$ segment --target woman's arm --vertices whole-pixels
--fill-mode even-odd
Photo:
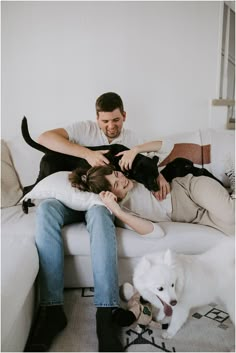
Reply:
[[[150,233],[153,232],[154,228],[153,224],[149,221],[135,216],[131,214],[124,212],[121,208],[117,202],[117,198],[116,197],[112,192],[107,191],[103,191],[99,194],[103,202],[112,212],[112,213],[124,223],[128,225],[131,228],[138,233],[142,235],[145,235]]]
[[[161,141],[151,141],[146,143],[138,145],[134,147],[129,150],[118,153],[117,156],[121,156],[122,154],[122,157],[119,163],[120,166],[122,171],[126,170],[131,169],[133,161],[138,153],[151,152],[156,152],[160,150],[162,146],[163,142]]]

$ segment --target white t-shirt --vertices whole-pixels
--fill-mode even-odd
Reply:
[[[98,126],[97,122],[92,121],[76,122],[65,128],[69,136],[69,140],[79,144],[83,146],[91,146],[108,145],[109,143],[107,136],[104,133]],[[119,136],[110,143],[113,144],[121,144],[129,148],[136,146],[145,142],[145,140],[139,137],[132,131],[128,129],[123,128]],[[146,154],[150,157],[155,154],[159,156],[160,160],[158,161],[160,162],[170,153],[173,148],[173,144],[170,140],[166,140],[162,142],[162,146],[160,150],[156,153]]]
[[[134,181],[134,186],[132,190],[128,192],[127,196],[120,202],[120,206],[124,211],[129,212],[137,216],[148,220],[154,222],[171,221],[172,206],[171,199],[171,194],[169,193],[164,201],[159,201],[154,197],[150,191],[141,184]]]
[[[110,144],[107,137],[104,133],[99,127],[97,123],[92,121],[86,121],[82,122],[77,122],[65,128],[69,136],[69,140],[84,146],[91,146],[108,145]],[[121,144],[127,146],[129,149],[138,144],[143,143],[143,141],[137,137],[135,133],[130,130],[122,128],[120,135],[110,143],[113,144]]]

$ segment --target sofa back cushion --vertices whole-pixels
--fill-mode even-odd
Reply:
[[[16,205],[19,200],[22,196],[22,191],[19,179],[15,169],[7,143],[3,140],[1,140],[1,208],[4,208]]]
[[[12,159],[18,175],[22,186],[23,187],[34,184],[37,178],[39,173],[39,169],[40,161],[44,154],[38,150],[34,149],[30,146],[24,141],[22,136],[19,136],[6,142],[11,152]]]
[[[231,130],[202,129],[195,132],[192,132],[174,135],[170,137],[174,143],[174,147],[170,154],[161,162],[160,167],[163,167],[177,157],[181,157],[190,159],[196,167],[204,167],[209,171],[217,178],[222,181],[225,186],[229,187],[229,178],[224,174],[230,161],[232,166],[235,160],[235,132]]]
[[[193,162],[196,167],[202,167],[202,158],[203,150],[209,147],[205,146],[202,146],[200,132],[199,130],[180,134],[171,135],[167,138],[173,141],[174,146],[171,152],[160,164],[160,170],[168,163],[175,159],[175,158],[180,157],[189,159]]]

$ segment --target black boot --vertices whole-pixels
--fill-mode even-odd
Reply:
[[[97,334],[99,346],[98,349],[99,352],[121,352],[125,351],[118,337],[119,332],[118,331],[118,327],[116,327],[116,325],[113,320],[112,312],[114,308],[108,307],[99,307],[98,309],[97,307],[96,320]]]
[[[52,342],[54,338],[61,330],[65,328],[67,324],[67,320],[62,305],[54,305],[50,306],[42,306],[40,307],[34,324],[32,328],[25,348],[25,352],[41,352],[48,351]]]

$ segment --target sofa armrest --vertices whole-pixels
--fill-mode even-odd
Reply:
[[[9,149],[5,141],[1,139],[1,208],[4,208],[16,205],[22,196],[22,191],[19,179],[13,163]]]

